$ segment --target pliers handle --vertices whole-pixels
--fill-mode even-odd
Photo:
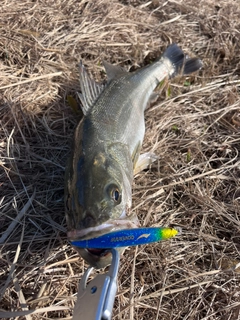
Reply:
[[[94,267],[89,267],[84,274],[80,282],[78,291],[77,300],[74,310],[73,315],[73,320],[80,320],[84,319],[91,320],[110,320],[117,290],[117,277],[118,273],[120,256],[118,251],[115,249],[111,249],[112,257],[112,262],[108,272],[104,274],[98,274],[91,282],[87,284],[87,281]]]

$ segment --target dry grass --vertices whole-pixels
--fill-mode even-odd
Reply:
[[[239,219],[240,197],[240,156],[240,94],[240,9],[237,0],[213,1],[184,0],[180,1],[119,1],[53,0],[32,1],[2,0],[0,6],[0,119],[1,123],[0,158],[0,201],[1,245],[0,268],[0,318],[31,319],[70,319],[76,296],[77,286],[86,266],[67,242],[63,200],[63,183],[64,169],[76,121],[76,115],[67,103],[67,96],[76,97],[76,92],[79,88],[77,64],[81,59],[97,80],[104,76],[100,62],[104,59],[132,70],[153,60],[171,42],[177,42],[187,53],[201,57],[204,63],[204,70],[186,79],[181,78],[173,80],[162,92],[162,98],[146,112],[146,134],[143,150],[158,153],[160,160],[151,169],[138,175],[133,185],[133,210],[137,211],[143,226],[180,225],[184,231],[181,237],[163,243],[128,249],[122,257],[119,278],[119,285],[112,319],[167,319],[236,320],[240,318],[240,223]]]

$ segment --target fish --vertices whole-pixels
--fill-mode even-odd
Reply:
[[[106,71],[107,79],[105,84],[94,81],[89,75],[83,64],[80,62],[80,88],[82,93],[78,93],[81,104],[83,117],[77,125],[74,133],[72,151],[66,168],[65,179],[65,194],[64,198],[66,218],[68,230],[67,234],[69,241],[85,240],[98,237],[113,231],[138,228],[140,224],[135,212],[131,210],[132,202],[132,186],[134,175],[145,169],[159,157],[152,153],[140,154],[145,132],[144,112],[151,102],[156,100],[157,94],[153,90],[166,78],[172,78],[179,74],[185,75],[199,70],[202,66],[201,60],[197,58],[189,58],[177,44],[171,44],[156,61],[133,72],[128,72],[119,66],[112,65],[104,61],[103,64]],[[111,254],[109,248],[102,249],[94,248],[81,248],[75,248],[87,263],[98,269],[111,264]],[[124,248],[117,248],[122,252]]]

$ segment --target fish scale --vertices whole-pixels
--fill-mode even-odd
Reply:
[[[126,75],[112,81],[96,102],[94,106],[98,112],[91,114],[91,118],[95,125],[96,130],[96,134],[104,140],[114,140],[128,144],[130,153],[132,155],[137,144],[142,144],[145,132],[144,111],[145,110],[151,95],[156,86],[164,79],[167,73],[168,66],[158,61],[151,65],[133,73],[132,74],[128,73]],[[102,133],[104,127],[104,134]]]

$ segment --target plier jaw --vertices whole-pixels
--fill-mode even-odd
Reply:
[[[94,267],[89,267],[84,274],[80,282],[78,291],[77,300],[74,310],[73,315],[73,320],[80,320],[84,319],[93,320],[110,320],[117,290],[117,278],[119,266],[120,254],[115,248],[111,249],[112,257],[112,262],[109,269],[106,273],[102,274],[98,274],[91,282],[87,284],[87,281]]]

